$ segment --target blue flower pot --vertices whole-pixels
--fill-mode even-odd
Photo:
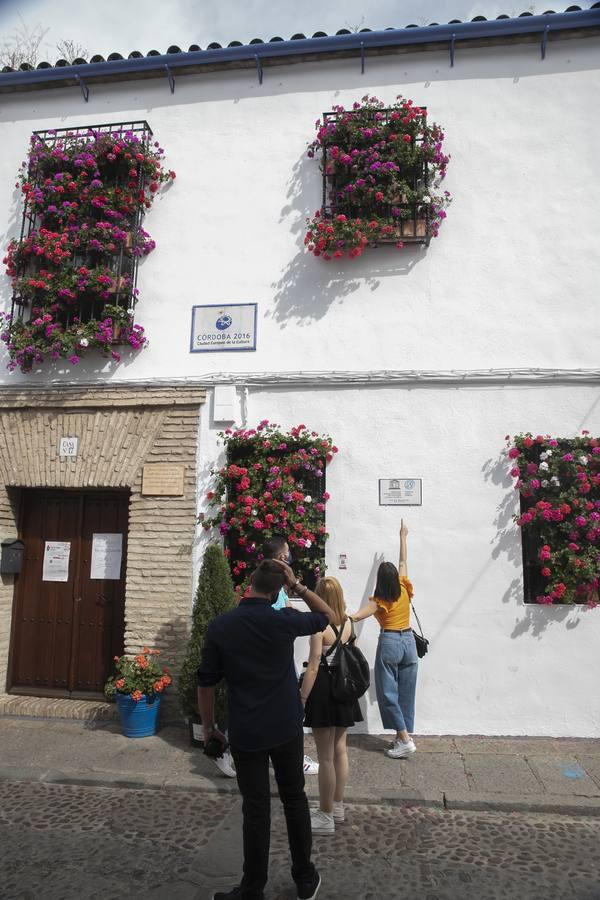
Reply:
[[[154,735],[157,730],[158,716],[161,699],[160,695],[155,693],[149,697],[145,695],[137,702],[127,695],[116,692],[115,699],[120,716],[123,735],[132,738],[139,738]]]

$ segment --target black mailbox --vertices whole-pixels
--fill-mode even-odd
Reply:
[[[17,574],[21,572],[25,549],[23,541],[16,539],[4,539],[1,544],[0,567],[0,574]]]

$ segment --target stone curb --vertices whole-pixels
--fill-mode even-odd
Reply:
[[[494,811],[506,812],[556,814],[574,816],[583,816],[600,817],[600,798],[579,797],[579,798],[550,795],[528,799],[522,795],[504,795],[484,794],[472,796],[444,793],[444,807],[449,810]]]
[[[556,814],[560,815],[600,817],[600,798],[547,796],[543,799],[536,797],[527,800],[521,795],[501,795],[489,794],[471,795],[446,793],[441,791],[430,794],[408,789],[400,795],[396,792],[393,796],[368,796],[352,793],[346,796],[346,802],[361,805],[387,805],[395,807],[417,807],[441,810],[489,811]],[[103,772],[68,774],[60,771],[28,767],[0,767],[0,780],[86,787],[133,790],[196,791],[218,794],[237,793],[237,786],[235,780],[223,779],[223,785],[214,785],[206,780],[194,779],[183,779],[176,782],[161,778],[141,777],[130,778],[115,774]],[[312,806],[316,801],[309,796],[309,802]],[[277,792],[272,790],[272,796],[277,798]]]

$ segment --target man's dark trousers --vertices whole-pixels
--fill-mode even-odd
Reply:
[[[231,747],[236,769],[238,785],[243,799],[243,829],[244,873],[241,885],[244,900],[262,900],[264,888],[268,879],[268,870],[271,818],[270,805],[269,757],[272,761],[280,797],[284,808],[292,863],[292,878],[298,884],[309,882],[314,878],[315,869],[311,861],[312,836],[308,803],[304,789],[304,737],[301,729],[297,736],[283,745],[259,751],[245,751]]]

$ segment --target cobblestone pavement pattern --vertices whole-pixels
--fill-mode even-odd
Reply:
[[[4,900],[122,900],[206,900],[212,889],[232,886],[238,873],[240,838],[240,799],[234,794],[153,790],[132,790],[0,781],[0,897]],[[600,900],[600,819],[527,813],[461,812],[383,805],[349,804],[346,821],[332,837],[315,836],[315,859],[325,881],[318,900],[393,900],[409,896],[418,900],[513,900]],[[272,855],[267,900],[291,900],[296,896],[290,881],[284,822],[278,802],[273,802]]]

